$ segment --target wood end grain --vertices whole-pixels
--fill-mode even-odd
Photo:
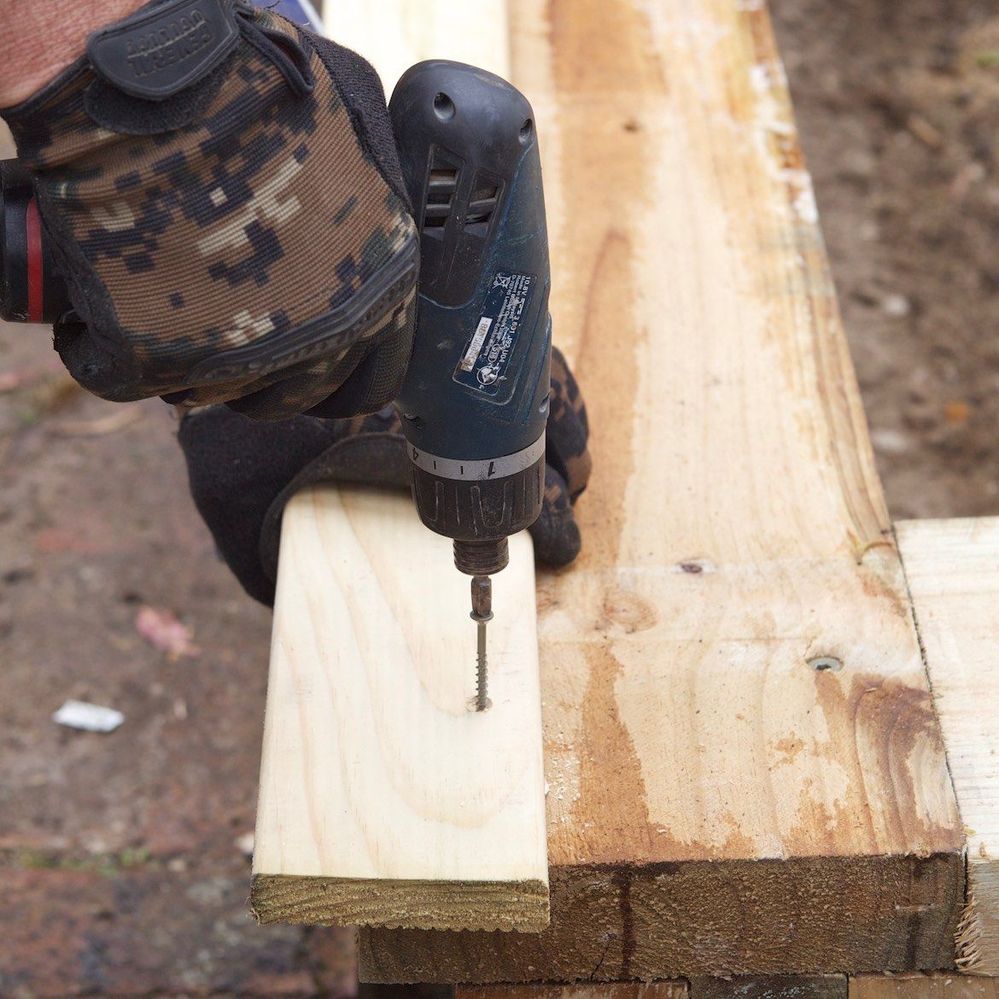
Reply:
[[[495,982],[656,980],[683,978],[829,974],[875,968],[887,970],[930,969],[954,966],[954,937],[964,898],[963,856],[956,852],[928,856],[838,857],[655,864],[635,867],[603,865],[551,869],[551,925],[539,934],[449,933],[421,930],[362,929],[359,936],[359,980],[370,983],[460,982],[486,984]]]
[[[549,925],[549,894],[547,885],[539,881],[509,882],[456,882],[421,880],[356,879],[256,874],[251,882],[251,910],[260,924],[286,923],[343,926],[380,926],[401,929],[461,930],[540,932]]]

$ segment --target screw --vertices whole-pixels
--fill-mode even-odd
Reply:
[[[843,668],[843,664],[841,660],[832,656],[820,656],[808,660],[806,663],[816,671],[830,671],[837,672]]]

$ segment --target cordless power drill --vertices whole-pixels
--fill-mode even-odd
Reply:
[[[413,497],[423,524],[454,541],[455,567],[471,576],[471,615],[478,627],[477,711],[486,709],[486,624],[492,617],[490,576],[508,565],[508,536],[530,526],[540,515],[545,479],[545,432],[549,403],[551,336],[548,248],[539,153],[531,105],[516,89],[497,76],[464,64],[435,60],[408,69],[395,88],[389,107],[404,177],[421,237],[418,320],[411,362],[397,404],[411,460]],[[50,257],[28,176],[15,161],[0,161],[0,316],[10,321],[53,323],[73,312],[67,290]]]
[[[422,237],[417,328],[411,362],[397,403],[412,465],[414,501],[422,521],[429,529],[453,539],[455,567],[471,576],[472,619],[478,624],[478,674],[476,710],[486,709],[486,624],[491,618],[491,576],[508,565],[508,536],[530,526],[540,514],[545,480],[545,439],[550,387],[551,324],[548,308],[550,277],[541,167],[532,109],[521,93],[497,76],[464,64],[437,60],[412,66],[397,83],[389,107],[403,172]]]

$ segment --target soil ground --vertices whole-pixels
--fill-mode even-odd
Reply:
[[[58,365],[43,330],[0,328],[0,860],[5,897],[0,912],[0,996],[339,996],[352,990],[352,943],[345,933],[254,927],[246,912],[248,835],[252,829],[270,615],[246,599],[220,564],[189,500],[171,416],[159,401],[112,408],[79,392]],[[897,518],[999,513],[999,171],[999,15],[992,0],[774,0],[774,12],[889,505]],[[52,723],[52,710],[71,697],[116,707],[127,721],[109,737],[75,732]],[[140,636],[135,623],[143,607],[172,613],[191,630],[196,648],[171,656]]]
[[[999,7],[991,0],[772,0],[778,37],[789,79],[883,483],[894,518],[975,515],[999,512],[999,173]]]

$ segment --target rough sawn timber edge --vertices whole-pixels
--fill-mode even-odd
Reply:
[[[468,881],[357,879],[307,876],[269,875],[261,882],[257,874],[251,896],[253,913],[260,923],[289,923],[313,925],[384,925],[387,912],[399,914],[397,926],[452,929],[458,911],[469,924],[501,918],[511,927],[534,927],[546,924],[549,917],[549,886],[541,880],[514,882],[478,882]]]
[[[361,932],[361,976],[366,981],[500,982],[905,970],[950,967],[964,892],[964,842],[898,555],[885,509],[768,16],[761,0],[615,0],[612,17],[598,0],[516,0],[511,5],[514,77],[535,106],[544,158],[552,247],[554,333],[576,366],[591,415],[595,475],[580,506],[585,552],[571,572],[538,578],[553,925],[539,936],[375,930]],[[809,674],[809,663],[823,656],[843,668]]]

